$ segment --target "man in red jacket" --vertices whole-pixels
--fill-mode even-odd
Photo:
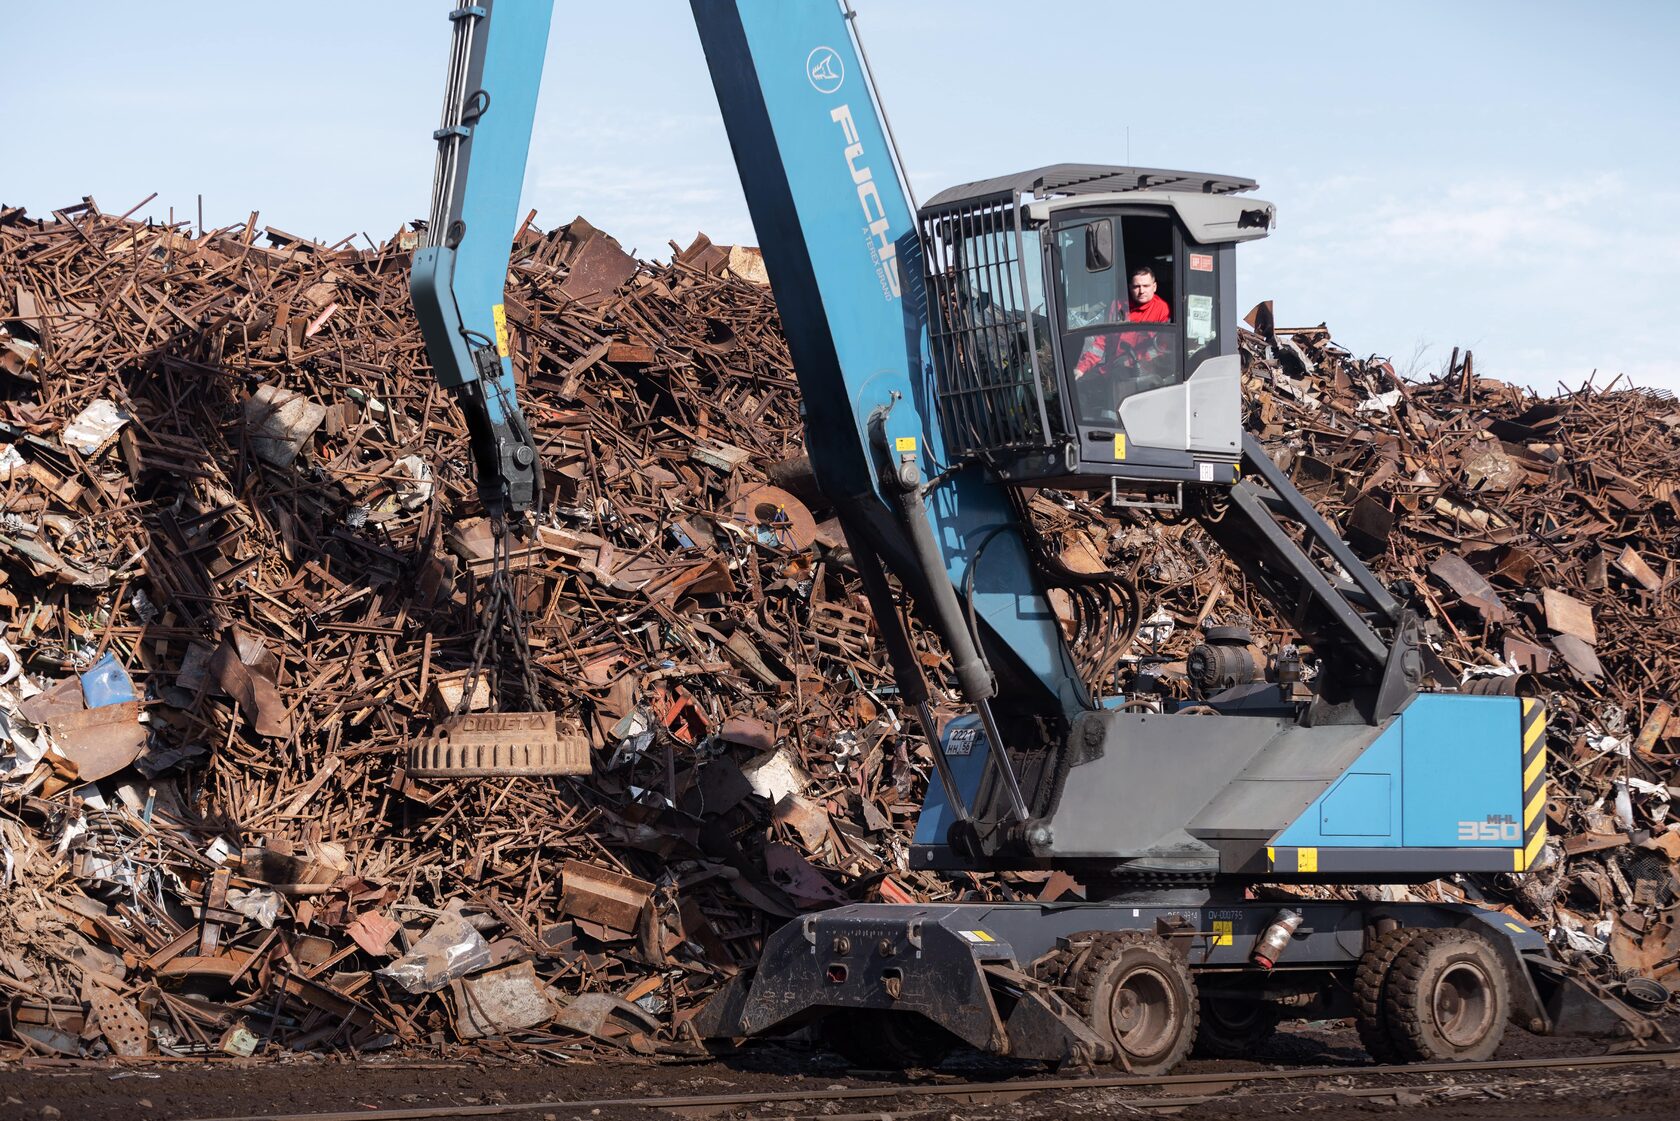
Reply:
[[[1142,265],[1130,275],[1129,297],[1124,306],[1117,300],[1111,310],[1111,319],[1118,322],[1151,323],[1166,323],[1171,321],[1170,305],[1157,294],[1158,282],[1152,267]],[[1088,339],[1075,368],[1077,378],[1105,365],[1111,339],[1116,340],[1118,345],[1114,356],[1123,361],[1129,359],[1134,363],[1147,360],[1159,352],[1153,332],[1131,331],[1112,335],[1097,335]]]

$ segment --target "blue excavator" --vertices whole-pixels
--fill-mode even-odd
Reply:
[[[1425,882],[1459,873],[1524,873],[1542,859],[1546,840],[1546,710],[1538,699],[1440,689],[1406,589],[1382,584],[1245,431],[1234,280],[1239,245],[1269,235],[1275,212],[1241,176],[1088,164],[1058,164],[955,186],[914,207],[846,0],[692,0],[692,10],[802,390],[810,481],[837,514],[903,699],[933,747],[934,773],[909,853],[910,866],[954,872],[1062,871],[1084,886],[1080,901],[853,905],[803,915],[772,934],[755,971],[728,984],[696,1021],[709,1037],[740,1040],[815,1026],[841,1051],[870,1066],[927,1063],[957,1045],[1015,1058],[1163,1073],[1191,1052],[1243,1055],[1287,1016],[1351,1015],[1368,1050],[1381,1061],[1482,1060],[1498,1047],[1508,1023],[1533,1032],[1661,1038],[1635,986],[1616,993],[1553,957],[1543,936],[1507,911],[1474,905],[1384,901],[1385,892],[1311,890]],[[485,0],[457,8],[429,240],[414,258],[412,293],[433,367],[466,412],[484,505],[502,543],[541,496],[540,458],[518,403],[500,302],[551,12],[547,0]],[[1070,570],[1037,531],[1027,501],[1036,490],[1103,496],[1133,517],[1192,518],[1298,630],[1300,643],[1269,655],[1234,627],[1211,631],[1187,662],[1200,694],[1192,704],[1130,705],[1084,673],[1068,634],[1114,635],[1138,603],[1121,575]],[[577,772],[588,751],[540,712],[464,713],[412,760],[418,772],[460,777]],[[961,715],[939,723],[902,604],[948,655]],[[1059,588],[1077,616],[1068,627],[1050,597]]]

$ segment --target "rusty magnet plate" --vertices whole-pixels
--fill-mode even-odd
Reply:
[[[574,730],[562,731],[553,712],[497,712],[461,714],[442,721],[427,738],[410,748],[408,772],[416,777],[431,778],[578,775],[591,773],[588,741]]]

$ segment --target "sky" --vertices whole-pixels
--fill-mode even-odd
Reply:
[[[1383,354],[1417,377],[1439,372],[1454,347],[1474,349],[1477,372],[1548,391],[1616,377],[1680,392],[1680,349],[1672,339],[1680,288],[1680,86],[1671,66],[1680,42],[1680,3],[1483,0],[1477,3],[1100,3],[1089,0],[854,0],[861,35],[917,197],[977,178],[1063,161],[1180,168],[1251,177],[1279,211],[1277,229],[1239,252],[1239,303],[1274,300],[1279,325],[1328,324],[1338,342],[1359,354]],[[139,216],[203,219],[213,229],[261,211],[261,223],[331,243],[357,233],[379,240],[427,210],[453,0],[351,0],[334,5],[218,0],[61,0],[48,4],[1,0],[6,61],[0,68],[0,201],[43,216],[88,194],[118,214],[157,192]],[[721,244],[755,241],[686,0],[558,1],[522,203],[545,229],[581,214],[645,256],[664,256],[702,230]]]

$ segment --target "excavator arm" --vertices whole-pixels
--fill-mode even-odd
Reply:
[[[455,714],[410,748],[408,773],[427,778],[498,778],[589,773],[588,740],[541,705],[518,591],[509,568],[511,523],[540,504],[542,485],[540,459],[518,399],[510,355],[503,293],[552,13],[549,0],[479,0],[448,12],[453,28],[442,119],[436,132],[437,164],[426,243],[413,257],[410,295],[436,378],[454,394],[466,420],[479,492],[493,531],[495,565],[479,592],[479,638]],[[489,675],[489,711],[476,711],[479,680]],[[489,655],[508,651],[510,666]],[[524,707],[503,693],[521,693]]]
[[[1064,727],[1092,703],[1056,619],[1009,490],[981,470],[951,470],[936,405],[927,331],[929,310],[916,217],[848,12],[836,3],[780,3],[775,0],[692,0],[693,13],[795,365],[807,416],[807,449],[818,487],[833,504],[863,573],[868,595],[907,699],[918,702],[926,692],[885,580],[874,577],[882,564],[900,580],[921,619],[950,653],[960,692],[995,744],[1042,740],[1026,730],[1046,722]],[[1034,816],[1032,783],[1005,749],[988,763],[1003,795],[1007,831]],[[935,758],[948,791],[954,779],[942,755]]]
[[[530,510],[538,503],[541,487],[540,462],[518,399],[509,352],[503,293],[552,10],[547,0],[480,0],[449,12],[453,33],[442,119],[436,132],[437,164],[426,242],[413,257],[411,296],[435,376],[454,395],[466,419],[481,499],[493,519]]]

